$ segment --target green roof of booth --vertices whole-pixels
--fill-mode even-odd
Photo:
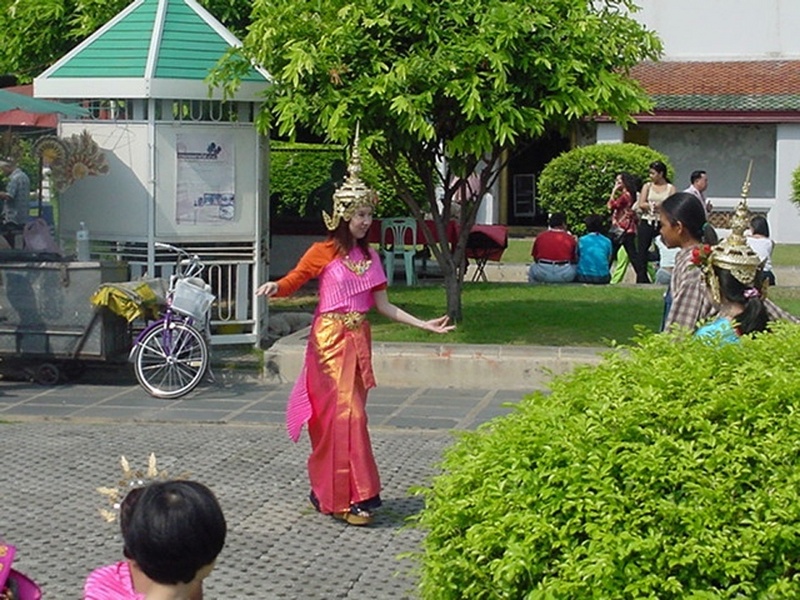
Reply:
[[[231,47],[241,46],[241,42],[195,0],[136,0],[34,80],[34,92],[37,97],[60,98],[157,98],[208,99],[210,89],[205,79],[222,55]],[[242,80],[241,86],[235,95],[235,100],[259,102],[271,79],[267,72],[255,65]],[[213,98],[221,98],[222,91],[213,89]]]

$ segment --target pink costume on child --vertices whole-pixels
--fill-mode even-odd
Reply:
[[[287,428],[292,439],[297,441],[303,424],[307,422],[312,446],[308,467],[312,490],[319,501],[321,513],[336,513],[348,510],[351,504],[371,499],[380,493],[380,481],[370,442],[365,409],[368,390],[376,385],[371,360],[371,329],[364,315],[374,305],[373,292],[387,281],[377,253],[370,248],[368,268],[360,274],[339,257],[328,263],[319,275],[319,304],[313,321],[306,351],[304,367],[291,393],[287,410]]]
[[[114,564],[101,567],[91,572],[87,578],[84,587],[84,600],[144,600],[145,595],[134,592],[129,563],[125,560]]]

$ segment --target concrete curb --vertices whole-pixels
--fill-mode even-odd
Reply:
[[[411,384],[420,386],[465,389],[485,389],[499,387],[505,389],[544,390],[553,376],[570,371],[577,365],[591,365],[599,363],[609,348],[488,345],[462,344],[384,343],[378,342],[373,345],[373,367],[380,386],[407,387]],[[306,328],[280,340],[265,352],[264,379],[277,383],[293,382],[301,371],[306,344],[310,329]]]

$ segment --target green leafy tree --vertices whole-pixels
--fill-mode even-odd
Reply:
[[[127,6],[131,0],[0,0],[0,28],[3,38],[3,51],[0,55],[0,74],[14,74],[20,82],[29,82]],[[242,34],[249,23],[250,3],[245,0],[199,0],[204,7],[236,35]]]
[[[793,172],[791,185],[792,193],[791,200],[800,208],[800,165]]]
[[[628,69],[644,59],[655,59],[662,49],[656,36],[627,14],[636,8],[630,0],[455,0],[446,2],[426,0],[327,0],[258,0],[253,6],[252,23],[241,52],[221,64],[211,82],[232,88],[250,60],[264,66],[274,78],[259,124],[265,129],[276,126],[280,135],[292,136],[301,127],[338,144],[352,140],[356,123],[361,123],[362,145],[372,155],[417,219],[429,212],[436,222],[437,240],[427,239],[445,277],[448,315],[460,321],[466,240],[481,200],[503,165],[502,158],[520,142],[540,136],[549,128],[568,129],[575,121],[604,114],[625,125],[632,115],[652,106],[639,85],[628,77]],[[451,248],[446,235],[452,198],[464,191],[458,240]],[[420,202],[399,170],[402,158],[425,188],[424,201]],[[466,191],[466,177],[479,170],[478,190]]]

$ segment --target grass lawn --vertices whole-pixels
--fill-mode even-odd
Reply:
[[[575,346],[608,346],[611,340],[625,343],[635,335],[637,325],[656,332],[661,321],[663,288],[659,286],[594,286],[575,284],[532,286],[520,283],[469,283],[464,286],[463,301],[464,320],[453,333],[441,337],[394,323],[373,312],[370,316],[375,341],[450,343]],[[444,314],[446,305],[444,288],[440,285],[427,285],[409,288],[401,285],[390,288],[389,295],[392,302],[421,318],[431,318]],[[782,307],[800,316],[800,289],[776,287],[770,290],[770,297]],[[296,310],[313,311],[316,304],[315,296],[302,296],[288,299],[272,299],[271,310]]]
[[[508,247],[504,253],[501,262],[509,264],[522,263],[526,264],[531,262],[531,255],[532,239],[522,238],[510,238]],[[774,266],[796,266],[800,267],[800,244],[777,244],[774,251],[772,261]]]

